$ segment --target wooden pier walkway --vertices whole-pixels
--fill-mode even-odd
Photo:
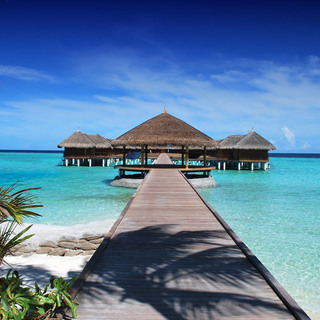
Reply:
[[[78,319],[209,319],[310,319],[217,214],[194,189],[177,169],[169,168],[158,168],[150,171],[146,178],[85,268],[72,290],[72,294],[80,304],[78,311]],[[162,153],[157,163],[170,163],[168,156]]]

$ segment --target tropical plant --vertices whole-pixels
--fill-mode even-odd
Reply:
[[[72,312],[72,316],[76,319],[76,303],[72,298],[69,292],[71,285],[78,277],[73,277],[69,282],[61,278],[54,279],[53,276],[50,281],[50,290],[48,290],[48,284],[42,291],[35,281],[35,290],[24,287],[18,271],[13,271],[10,269],[5,277],[0,278],[0,320],[20,320],[24,319],[41,320],[48,319],[54,316],[60,312],[63,314],[63,309],[70,308]],[[7,187],[0,187],[0,266],[4,261],[4,257],[17,245],[33,236],[33,235],[24,235],[32,226],[32,224],[15,235],[14,232],[16,226],[22,224],[24,218],[40,216],[40,215],[30,210],[42,206],[34,203],[34,198],[28,191],[40,189],[38,188],[30,188],[14,192],[15,186]]]
[[[76,312],[77,308],[76,303],[68,292],[72,283],[76,280],[77,276],[73,278],[68,282],[60,278],[55,279],[51,278],[50,282],[51,286],[51,290],[48,291],[48,284],[42,292],[36,282],[34,291],[27,287],[22,287],[22,281],[18,272],[16,271],[9,270],[5,278],[0,278],[0,320],[18,320],[27,319],[31,320],[40,319],[42,320],[51,318],[59,314],[63,314],[63,309],[69,307],[72,312],[72,317],[76,318],[77,316]]]
[[[22,236],[32,227],[30,226],[24,229],[16,235],[14,236],[14,231],[17,226],[22,224],[24,218],[29,217],[35,217],[40,215],[30,210],[43,206],[34,203],[34,196],[30,195],[28,191],[40,189],[38,188],[31,188],[25,189],[15,192],[15,185],[8,187],[0,187],[0,265],[4,262],[4,258],[13,248],[31,237],[33,235]]]

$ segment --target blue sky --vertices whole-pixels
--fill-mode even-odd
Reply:
[[[320,152],[320,1],[243,1],[239,0],[159,1],[57,0],[53,1],[7,0],[0,3],[0,149],[42,149],[55,150],[58,143],[79,129],[88,133],[98,133],[109,138],[115,138],[138,124],[162,112],[164,105],[168,112],[192,125],[217,140],[231,134],[246,134],[253,129],[276,145],[278,152]]]

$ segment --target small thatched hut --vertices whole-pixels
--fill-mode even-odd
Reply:
[[[237,166],[239,170],[244,163],[250,164],[251,169],[253,169],[255,163],[263,164],[264,168],[269,159],[268,152],[270,150],[275,150],[275,146],[253,130],[246,135],[231,135],[224,139],[219,141],[220,145],[220,148],[217,152],[217,160],[224,163],[222,165]],[[220,164],[217,165],[220,167]]]
[[[77,165],[80,165],[80,162],[84,164],[84,160],[91,166],[93,160],[101,160],[109,158],[112,148],[110,140],[103,137],[98,134],[92,135],[87,134],[78,130],[69,137],[58,144],[59,148],[65,147],[64,155],[65,163],[68,167],[69,159],[71,159],[73,165],[77,161]],[[103,166],[105,161],[102,161]]]
[[[186,166],[188,166],[189,147],[202,147],[206,154],[206,147],[216,148],[220,145],[214,140],[200,131],[191,126],[185,122],[171,115],[165,110],[159,115],[150,119],[139,125],[112,141],[113,146],[123,146],[124,150],[127,145],[141,145],[141,152],[144,153],[145,161],[145,165],[147,162],[147,152],[148,148],[158,149],[158,151],[170,149],[182,154],[182,160],[184,163],[184,155],[186,155]],[[179,149],[175,147],[180,147]]]

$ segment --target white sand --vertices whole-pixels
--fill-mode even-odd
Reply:
[[[70,279],[75,275],[79,275],[87,262],[91,257],[87,255],[82,255],[70,257],[51,256],[47,255],[31,254],[32,255],[14,256],[8,256],[4,258],[9,265],[2,265],[0,271],[0,277],[4,276],[10,268],[19,271],[21,276],[24,280],[24,284],[32,286],[35,281],[42,287],[46,284],[48,284],[51,276],[62,277],[66,279]],[[93,222],[83,225],[76,225],[67,227],[63,226],[55,226],[35,224],[33,226],[28,232],[36,234],[25,243],[29,246],[37,246],[37,244],[47,240],[51,240],[56,242],[63,237],[68,237],[79,238],[85,234],[107,234],[115,220],[109,220],[102,222]],[[19,228],[25,228],[27,224]],[[19,232],[18,227],[15,232]]]

